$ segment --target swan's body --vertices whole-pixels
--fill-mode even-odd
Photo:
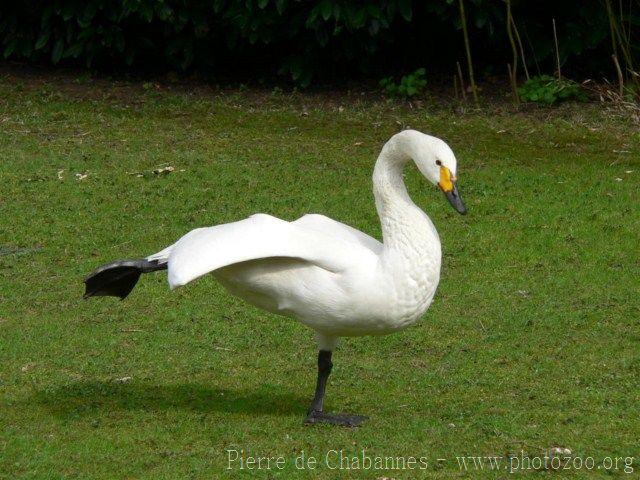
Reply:
[[[375,166],[373,178],[376,206],[381,220],[383,243],[351,227],[321,215],[306,215],[290,223],[265,214],[258,214],[241,221],[193,230],[172,245],[142,261],[156,269],[167,268],[170,288],[178,288],[207,273],[212,273],[229,292],[264,310],[295,318],[315,331],[321,352],[331,352],[340,336],[382,335],[400,330],[414,323],[431,305],[439,280],[441,261],[441,245],[436,229],[426,214],[411,201],[404,186],[402,171],[408,160],[413,159],[422,173],[434,183],[438,183],[454,206],[463,214],[464,208],[455,189],[456,160],[449,147],[440,140],[415,131],[404,131],[394,136],[384,147]],[[117,269],[114,264],[95,272],[93,279]],[[90,290],[88,282],[87,294],[110,294],[108,288]]]
[[[295,318],[315,330],[328,343],[341,336],[355,336],[390,333],[411,324],[425,311],[432,299],[438,282],[440,266],[440,244],[435,230],[426,226],[420,246],[407,252],[387,251],[380,242],[350,227],[320,215],[307,215],[291,223],[267,215],[259,214],[239,222],[224,225],[226,232],[220,232],[216,227],[194,231],[182,238],[160,257],[168,262],[169,282],[173,289],[210,270],[207,252],[211,252],[211,262],[218,262],[220,250],[235,258],[231,251],[254,251],[254,243],[260,242],[259,248],[275,253],[271,256],[230,263],[215,269],[213,273],[229,292],[262,309]],[[223,246],[219,243],[222,235],[228,236],[229,244]],[[217,240],[216,249],[208,249]],[[159,256],[152,256],[149,260],[158,260]],[[285,245],[289,252],[280,249]]]

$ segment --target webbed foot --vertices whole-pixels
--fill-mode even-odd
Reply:
[[[342,426],[351,427],[356,427],[362,424],[368,417],[360,415],[342,414],[331,414],[315,410],[311,410],[305,420],[306,425],[322,423]]]

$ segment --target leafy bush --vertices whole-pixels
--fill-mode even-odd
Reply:
[[[313,3],[286,0],[105,0],[37,0],[30,2],[1,2],[0,7],[0,51],[5,58],[22,59],[37,63],[78,64],[112,70],[134,65],[143,70],[169,69],[184,70],[191,69],[222,74],[248,71],[250,75],[280,73],[288,76],[298,84],[307,85],[315,74],[328,72],[327,66],[332,65],[334,70],[367,69],[366,59],[373,57],[392,26],[397,27],[412,20],[413,8],[411,0],[395,0],[352,2],[340,0],[323,0]]]
[[[530,79],[517,89],[522,101],[529,102],[543,103],[549,105],[567,100],[585,100],[586,96],[579,84],[573,81],[564,79],[560,80],[557,78],[546,75],[541,75]]]
[[[31,0],[0,3],[0,55],[6,59],[25,60],[31,63],[84,66],[111,71],[133,67],[138,71],[196,71],[238,81],[281,74],[301,85],[320,80],[336,81],[356,76],[381,77],[397,71],[410,71],[427,62],[431,71],[453,73],[456,60],[463,59],[458,2],[453,0],[436,0],[425,2],[414,0],[319,0],[312,2],[284,0]],[[586,72],[610,67],[609,26],[604,5],[600,2],[541,0],[537,2],[513,2],[514,19],[526,40],[527,58],[545,68],[552,66],[553,40],[549,29],[552,16],[557,21],[561,59],[568,65],[580,65]],[[480,69],[500,71],[511,50],[505,39],[505,9],[503,3],[492,0],[467,0],[466,9],[472,44],[483,46],[474,50],[474,59]],[[594,48],[606,49],[606,55],[591,55]],[[570,56],[579,57],[579,62],[566,63]]]
[[[425,68],[420,68],[408,75],[403,76],[399,84],[395,84],[392,77],[383,78],[379,83],[389,97],[396,98],[394,97],[411,98],[422,93],[427,83],[425,76],[426,72]]]

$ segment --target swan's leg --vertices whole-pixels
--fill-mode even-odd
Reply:
[[[315,395],[305,423],[309,424],[322,423],[326,423],[345,426],[359,426],[367,417],[358,415],[328,414],[323,411],[323,405],[327,381],[332,369],[333,365],[331,361],[332,353],[331,351],[320,349],[318,355],[318,374]]]
[[[331,363],[332,351],[319,350],[318,357],[318,373],[315,394],[310,411],[323,412],[323,404],[327,381],[332,369],[333,364]]]

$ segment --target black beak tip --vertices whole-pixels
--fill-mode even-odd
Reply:
[[[467,215],[467,209],[459,194],[456,185],[453,190],[449,192],[445,192],[445,196],[451,205],[456,211],[462,215]]]

